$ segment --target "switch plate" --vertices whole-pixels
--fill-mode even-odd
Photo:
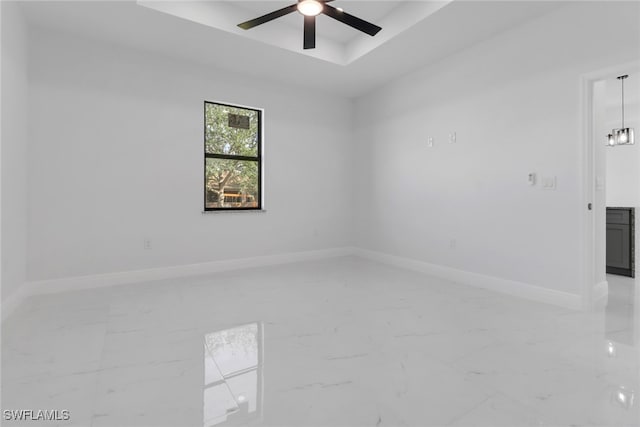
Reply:
[[[457,137],[456,132],[453,132],[449,134],[449,142],[451,143],[455,143],[457,139]]]
[[[555,190],[556,188],[556,176],[544,176],[546,177],[542,177],[542,188],[546,190]]]
[[[428,137],[427,142],[427,146],[429,147],[433,147],[434,143],[434,138],[432,137]]]

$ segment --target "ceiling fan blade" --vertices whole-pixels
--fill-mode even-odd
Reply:
[[[293,5],[280,9],[257,18],[238,24],[238,27],[247,30],[270,21],[288,14],[293,12],[297,10],[297,4],[293,4]]]
[[[372,36],[376,35],[382,28],[378,26],[342,11],[338,10],[332,6],[325,4],[322,13],[348,25],[356,29],[368,34]]]
[[[316,18],[315,16],[304,16],[304,49],[311,49],[315,48]]]

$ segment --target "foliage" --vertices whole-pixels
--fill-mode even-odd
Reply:
[[[254,365],[258,365],[258,325],[254,323],[246,325],[212,333],[205,335],[205,344],[211,355],[219,362],[233,360],[237,362],[241,361],[246,361]],[[243,369],[251,366],[242,366]]]
[[[257,197],[258,189],[258,128],[259,124],[258,111],[217,104],[206,103],[205,112],[205,153],[242,156],[255,158],[255,161],[247,160],[206,158],[206,174],[207,192],[217,201],[230,187],[237,191]],[[249,128],[245,129],[229,126],[229,114],[235,114],[249,117]]]

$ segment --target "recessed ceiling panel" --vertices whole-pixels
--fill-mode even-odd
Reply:
[[[376,36],[372,37],[322,14],[317,17],[315,49],[303,49],[303,16],[297,12],[291,13],[248,30],[238,29],[237,24],[250,20],[295,3],[295,1],[178,1],[138,0],[139,5],[232,33],[240,37],[245,37],[295,52],[345,66],[375,49],[399,34],[431,15],[451,1],[377,1],[337,0],[331,5],[384,28]]]

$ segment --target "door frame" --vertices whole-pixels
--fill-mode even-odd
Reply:
[[[640,61],[631,61],[583,74],[580,79],[580,113],[581,131],[580,136],[581,180],[580,215],[581,242],[580,240],[581,278],[582,287],[581,296],[582,308],[586,310],[592,309],[597,306],[599,301],[607,297],[608,293],[608,282],[597,282],[595,266],[601,261],[596,258],[596,247],[606,245],[606,240],[600,242],[596,232],[599,225],[595,219],[595,212],[606,207],[596,205],[596,178],[595,169],[597,157],[596,144],[600,142],[604,145],[605,135],[595,135],[594,128],[595,124],[593,118],[594,106],[593,99],[595,82],[607,79],[612,79],[621,74],[640,71]],[[591,202],[592,210],[587,209]],[[606,191],[606,179],[605,188],[601,191]]]

